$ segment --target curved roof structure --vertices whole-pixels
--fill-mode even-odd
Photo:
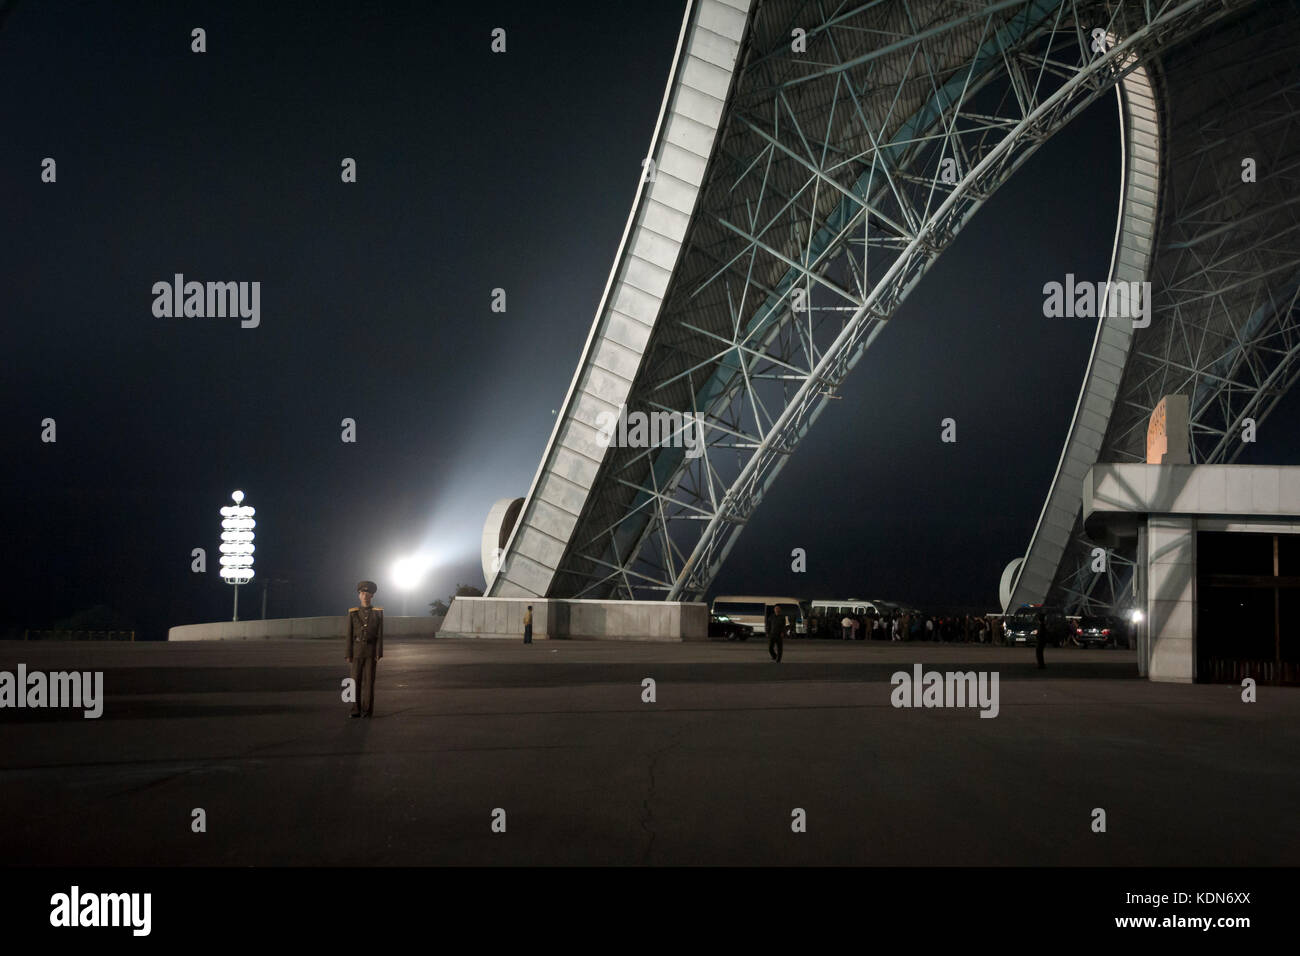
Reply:
[[[1085,473],[1098,461],[1125,370],[1136,325],[1132,308],[1110,308],[1108,300],[1099,311],[1096,333],[1084,380],[1057,468],[1023,563],[1018,569],[1006,608],[1028,603],[1043,603],[1076,529]],[[1120,87],[1120,119],[1122,134],[1122,196],[1106,291],[1128,295],[1127,305],[1132,306],[1132,287],[1147,280],[1157,219],[1160,175],[1161,138],[1154,93],[1148,70],[1140,66],[1127,75]]]
[[[1137,330],[1099,456],[1101,462],[1143,462],[1149,413],[1164,395],[1183,394],[1190,400],[1189,450],[1193,464],[1231,463],[1244,450],[1243,423],[1252,418],[1258,427],[1300,375],[1300,113],[1300,3],[1256,3],[1165,52],[1158,61],[1160,121],[1164,144],[1157,239],[1149,272],[1153,295],[1152,324]],[[1054,576],[1048,599],[1074,606],[1110,607],[1126,603],[1128,560],[1115,554],[1104,573],[1092,572],[1088,554],[1095,545],[1084,535],[1081,515],[1074,518],[1070,545]]]
[[[1176,90],[1212,100],[1208,91],[1162,63],[1176,51],[1256,29],[1288,3],[1019,0],[862,2],[829,9],[796,0],[699,0],[689,6],[651,152],[657,180],[641,184],[605,295],[554,433],[488,594],[692,599],[704,593],[771,483],[849,371],[964,224],[1040,145],[1095,100],[1119,88],[1126,169],[1111,278],[1132,281],[1162,274],[1170,202],[1182,209],[1191,160],[1169,144],[1187,113],[1207,118],[1230,107],[1187,103]],[[1159,290],[1152,327],[1134,330],[1130,319],[1102,320],[1054,483],[1017,582],[1018,597],[1047,591],[1074,546],[1082,472],[1125,442],[1153,389],[1143,364],[1169,323],[1172,288]],[[620,410],[672,419],[674,436],[698,420],[703,440],[697,450],[679,442],[610,444],[600,419]],[[1250,51],[1228,45],[1218,55],[1241,65]]]
[[[601,413],[618,413],[643,362],[650,337],[660,317],[664,296],[681,254],[731,86],[746,21],[749,0],[695,0],[688,7],[655,132],[615,262],[576,373],[508,547],[488,585],[488,594],[499,596],[540,596],[551,592],[557,570],[580,516],[593,505],[592,491],[606,451],[599,439]]]

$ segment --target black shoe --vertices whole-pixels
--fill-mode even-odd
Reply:
[[[357,718],[363,715],[357,712],[351,712],[349,716],[352,718]]]

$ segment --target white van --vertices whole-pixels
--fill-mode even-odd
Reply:
[[[802,636],[807,634],[807,608],[798,598],[777,596],[727,595],[715,597],[711,608],[713,615],[724,615],[730,619],[753,627],[756,634],[766,634],[766,621],[774,612],[774,608],[779,605],[794,624],[794,634]]]

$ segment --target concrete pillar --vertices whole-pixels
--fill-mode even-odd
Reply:
[[[1138,522],[1134,588],[1134,606],[1142,610],[1142,618],[1136,626],[1137,656],[1139,676],[1149,677],[1150,644],[1149,635],[1151,609],[1148,600],[1149,593],[1147,568],[1148,542],[1146,519]]]
[[[1147,522],[1147,615],[1149,642],[1148,675],[1151,680],[1191,683],[1195,676],[1195,594],[1196,572],[1195,549],[1195,519],[1187,516],[1152,515]]]

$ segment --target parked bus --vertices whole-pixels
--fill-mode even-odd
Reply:
[[[802,636],[807,634],[807,608],[805,603],[794,597],[738,595],[715,596],[711,614],[725,616],[734,621],[752,626],[756,634],[765,634],[767,621],[777,605],[781,606],[783,613],[789,616],[794,624],[794,634]]]
[[[811,627],[816,632],[813,636],[838,638],[841,634],[841,620],[846,616],[862,619],[867,625],[868,631],[861,635],[864,639],[869,636],[870,623],[868,619],[883,616],[883,610],[876,602],[862,599],[819,599],[811,602],[809,613]]]
[[[872,604],[877,608],[878,612],[884,615],[901,615],[905,614],[915,617],[922,617],[922,611],[917,608],[878,598],[872,600]]]
[[[881,610],[874,601],[858,599],[823,599],[810,602],[813,614],[820,613],[824,615],[833,614],[842,616],[846,614],[860,616],[864,615],[875,616],[880,616]]]

